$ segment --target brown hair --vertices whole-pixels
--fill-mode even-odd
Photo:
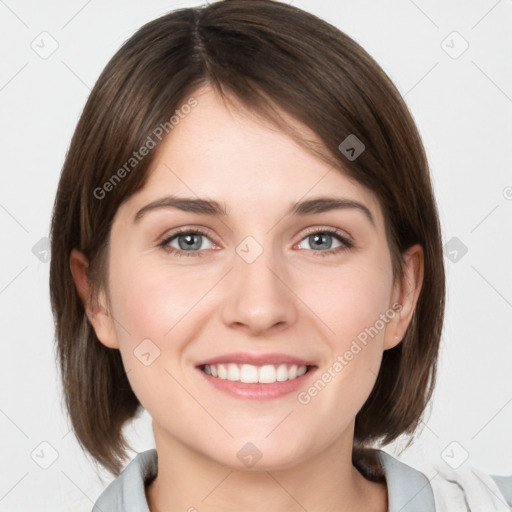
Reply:
[[[201,85],[212,85],[226,101],[229,94],[249,110],[268,119],[326,161],[374,192],[383,210],[394,273],[402,277],[402,252],[417,242],[423,247],[425,268],[422,288],[412,320],[402,341],[395,347],[385,351],[375,387],[356,417],[354,444],[356,450],[379,441],[385,445],[403,434],[413,434],[433,391],[444,312],[445,282],[440,226],[424,148],[412,117],[402,97],[386,74],[364,49],[336,27],[296,7],[269,0],[226,0],[207,6],[175,10],[141,27],[115,54],[98,79],[83,110],[64,163],[55,200],[51,229],[50,295],[56,327],[56,343],[66,404],[75,433],[82,447],[116,476],[122,470],[128,445],[122,431],[123,425],[137,414],[141,405],[129,385],[119,351],[105,347],[98,339],[86,315],[70,271],[69,259],[72,248],[80,249],[89,260],[88,277],[95,291],[107,283],[109,228],[120,205],[144,185],[155,152],[151,152],[112,186],[107,199],[97,193],[149,138]],[[291,129],[278,114],[279,109],[300,121],[320,137],[322,147]],[[365,149],[356,159],[350,160],[337,148],[351,133],[364,143]]]

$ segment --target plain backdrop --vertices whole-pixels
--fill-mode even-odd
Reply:
[[[329,21],[360,43],[386,71],[405,98],[422,135],[431,167],[443,230],[448,294],[437,387],[431,407],[412,447],[401,454],[402,439],[383,449],[423,471],[431,479],[435,474],[428,464],[454,462],[474,466],[493,474],[512,474],[512,226],[512,38],[512,4],[511,0],[459,1],[293,0],[293,4]],[[0,412],[0,511],[90,511],[96,498],[113,477],[105,471],[98,474],[77,443],[62,405],[62,395],[54,358],[53,327],[48,290],[49,256],[46,246],[52,207],[62,163],[82,108],[100,72],[121,44],[145,23],[179,7],[202,5],[198,2],[114,0],[108,2],[77,0],[43,2],[0,0],[0,150],[1,166],[0,213],[1,239],[0,245],[1,383]],[[145,411],[127,430],[136,452],[154,447],[149,417]]]

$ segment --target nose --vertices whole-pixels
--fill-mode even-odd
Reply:
[[[236,255],[234,259],[234,265],[231,271],[226,284],[228,289],[227,298],[223,305],[222,318],[225,324],[253,335],[262,335],[289,327],[294,324],[297,318],[297,305],[298,299],[295,294],[283,261],[278,263],[269,250],[264,250],[254,261],[249,262]]]

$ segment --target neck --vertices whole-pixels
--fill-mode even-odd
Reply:
[[[218,463],[159,431],[154,425],[155,441],[158,457],[158,475],[146,489],[147,500],[151,512],[178,510],[193,512],[227,512],[243,510],[249,512],[287,512],[291,510],[306,510],[310,512],[352,512],[364,510],[368,512],[386,512],[388,508],[387,488],[385,483],[377,483],[366,480],[352,464],[352,442],[348,443],[341,439],[334,445],[327,446],[324,451],[305,461],[287,469],[271,470],[240,470]]]

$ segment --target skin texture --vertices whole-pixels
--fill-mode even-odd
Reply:
[[[111,349],[119,349],[133,390],[151,417],[159,461],[159,475],[146,491],[151,512],[173,510],[226,511],[231,510],[300,511],[387,511],[387,486],[367,481],[351,463],[355,416],[373,389],[383,352],[399,343],[408,327],[423,280],[423,254],[420,246],[413,246],[404,254],[406,279],[394,282],[382,211],[374,193],[308,153],[287,136],[247,111],[228,109],[211,89],[205,87],[193,94],[199,103],[159,145],[147,185],[122,204],[115,216],[110,238],[108,290],[112,310],[108,310],[105,288],[97,302],[90,299],[90,287],[84,275],[88,260],[75,249],[69,261],[78,289],[99,340]],[[259,354],[279,352],[311,360],[318,367],[302,389],[306,389],[345,353],[359,334],[374,323],[396,303],[403,306],[355,357],[308,404],[300,404],[295,392],[273,400],[246,400],[230,396],[210,385],[195,366],[201,360],[232,352]],[[150,211],[134,224],[135,213],[148,203],[168,194],[214,199],[225,205],[229,214],[224,218],[166,208]],[[286,213],[293,202],[319,196],[335,196],[360,202],[372,211],[374,226],[360,210],[349,208],[298,216]],[[176,256],[157,246],[179,228],[199,228],[208,234],[197,239],[202,256]],[[343,243],[328,235],[331,248],[317,247],[308,230],[312,228],[337,229],[352,240],[355,246],[333,253]],[[250,264],[235,251],[248,235],[256,239],[263,252]],[[147,367],[133,353],[145,338],[157,347],[161,354]],[[263,457],[249,469],[236,455],[248,441],[257,447]],[[178,250],[179,237],[167,244]],[[307,127],[294,124],[315,139]]]

